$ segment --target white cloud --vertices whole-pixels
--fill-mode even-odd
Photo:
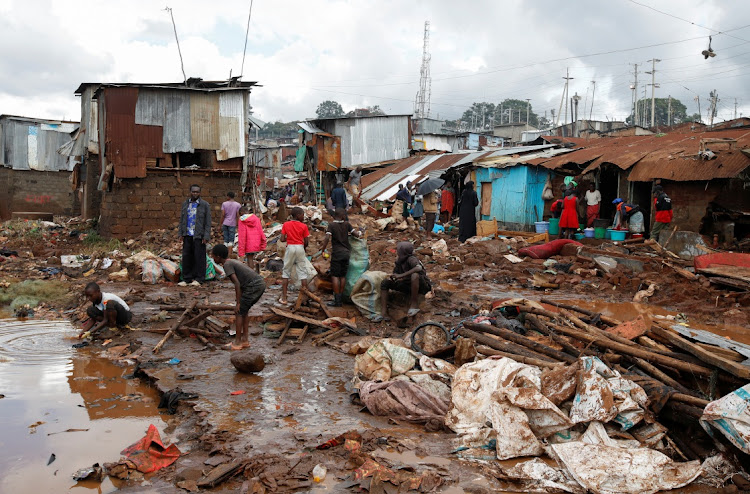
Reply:
[[[530,99],[537,113],[558,108],[566,66],[574,77],[569,91],[589,98],[593,80],[597,81],[593,117],[623,118],[630,112],[632,63],[643,64],[654,56],[663,60],[657,67],[658,96],[673,95],[696,112],[695,94],[707,99],[709,90],[718,89],[721,98],[720,117],[731,117],[735,96],[743,113],[750,114],[750,95],[744,81],[750,69],[750,28],[713,37],[718,56],[705,62],[699,53],[707,46],[709,31],[623,0],[604,2],[570,2],[563,8],[554,0],[497,2],[489,0],[459,4],[445,0],[408,2],[385,0],[379,2],[328,0],[318,2],[258,0],[254,3],[244,78],[264,85],[253,92],[252,104],[263,120],[288,120],[312,116],[320,100],[335,99],[347,109],[377,104],[391,113],[411,112],[418,82],[424,20],[431,20],[433,112],[453,119],[474,101],[498,102],[506,98]],[[158,82],[183,79],[170,19],[162,4],[147,0],[80,0],[72,3],[47,0],[0,0],[0,112],[55,118],[75,116],[81,106],[72,93],[80,82]],[[196,0],[171,0],[187,75],[220,80],[240,71],[249,0],[226,0],[210,4]],[[658,8],[709,27],[725,30],[741,26],[750,11],[750,4],[742,0],[666,0],[658,3]],[[688,39],[700,39],[638,50],[579,58],[583,55]],[[641,72],[638,85],[649,82]]]

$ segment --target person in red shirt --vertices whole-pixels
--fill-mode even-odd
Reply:
[[[305,269],[306,259],[306,249],[308,245],[310,233],[308,227],[303,223],[304,217],[304,211],[298,207],[294,207],[291,213],[292,219],[283,224],[281,232],[280,241],[288,244],[285,252],[282,275],[282,296],[279,302],[283,305],[288,305],[288,284],[292,274],[292,269],[296,269],[297,277],[301,281],[303,289],[307,289],[307,273]]]
[[[671,200],[667,194],[663,190],[662,185],[656,185],[653,190],[655,211],[655,222],[651,233],[650,238],[658,241],[660,232],[671,224],[673,217],[673,212]]]

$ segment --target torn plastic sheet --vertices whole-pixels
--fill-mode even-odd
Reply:
[[[638,443],[635,441],[623,441],[609,438],[601,423],[593,422],[580,441],[551,445],[547,450],[555,460],[572,475],[581,486],[596,494],[613,494],[617,493],[648,494],[683,487],[697,478],[702,472],[699,460],[681,463],[675,462],[665,455],[655,450],[639,447],[627,447]]]
[[[531,460],[519,463],[509,468],[499,468],[492,473],[497,479],[513,483],[515,488],[522,492],[566,492],[576,494],[585,494],[585,490],[571,477],[569,477],[566,471],[552,467],[539,458],[535,458]]]
[[[498,359],[487,359],[462,366],[454,375],[452,393],[453,407],[446,418],[446,424],[458,434],[457,445],[466,448],[479,448],[487,444],[491,439],[496,439],[496,454],[498,459],[504,459],[541,454],[544,448],[537,437],[546,437],[558,431],[567,429],[573,425],[566,415],[541,393],[541,370],[506,358]]]
[[[596,357],[582,357],[580,361],[581,365],[578,375],[578,382],[576,394],[570,413],[570,419],[575,423],[588,422],[593,420],[604,422],[614,421],[620,424],[624,430],[628,430],[641,421],[645,415],[648,399],[644,390],[634,382],[621,377],[618,372],[608,368],[603,362]]]
[[[704,409],[700,424],[710,435],[714,435],[714,429],[718,430],[731,441],[734,445],[745,453],[750,454],[750,383],[719,399],[709,403]]]

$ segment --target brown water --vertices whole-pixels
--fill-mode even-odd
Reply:
[[[64,321],[20,321],[0,319],[0,392],[6,396],[0,400],[0,416],[4,420],[0,438],[0,493],[54,493],[80,489],[106,493],[116,491],[117,487],[107,479],[101,483],[72,481],[72,476],[78,469],[119,459],[122,450],[142,437],[152,422],[162,432],[165,425],[157,409],[158,393],[138,380],[128,380],[121,377],[130,373],[130,369],[116,365],[107,359],[96,356],[86,349],[78,350],[70,348],[76,333],[71,325]],[[88,429],[84,431],[64,432],[69,429]],[[52,453],[56,460],[48,465]]]

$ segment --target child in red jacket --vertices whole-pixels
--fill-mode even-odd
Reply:
[[[240,210],[240,216],[238,224],[238,256],[241,260],[244,257],[247,264],[258,272],[259,268],[255,260],[256,254],[265,250],[267,246],[267,241],[260,219],[255,215],[250,212],[248,208],[244,207]]]

